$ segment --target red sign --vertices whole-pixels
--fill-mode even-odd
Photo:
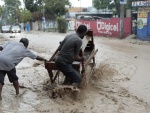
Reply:
[[[88,29],[92,29],[95,36],[106,36],[115,37],[119,38],[120,36],[120,18],[112,18],[110,19],[102,19],[94,21],[90,20],[76,20],[76,28],[81,24],[82,24],[86,25]],[[124,31],[125,37],[129,36],[131,33],[131,18],[125,18],[124,23]]]

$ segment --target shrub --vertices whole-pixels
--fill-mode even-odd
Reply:
[[[66,33],[67,29],[67,25],[66,27],[67,23],[66,20],[61,17],[57,17],[58,29],[59,32],[62,33]]]

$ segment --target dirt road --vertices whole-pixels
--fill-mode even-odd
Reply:
[[[96,61],[97,65],[95,73],[91,79],[91,82],[89,86],[80,92],[79,97],[75,100],[70,97],[66,97],[54,99],[50,98],[49,79],[48,75],[47,70],[45,70],[43,62],[40,62],[26,58],[17,66],[17,74],[19,78],[20,86],[21,97],[15,97],[15,93],[12,84],[10,84],[7,77],[6,77],[2,95],[3,100],[0,103],[0,113],[150,113],[150,83],[149,85],[150,78],[149,74],[150,60],[150,42],[144,42],[133,39],[128,39],[122,40],[106,38],[99,37],[95,37],[95,44],[99,51],[96,56]],[[9,40],[19,41],[21,37],[25,37],[30,40],[30,44],[29,48],[34,52],[45,57],[49,59],[58,46],[60,41],[67,35],[65,34],[50,33],[36,32],[29,32],[31,33],[12,34],[16,36],[15,38],[9,38],[11,34],[0,34],[0,45]]]

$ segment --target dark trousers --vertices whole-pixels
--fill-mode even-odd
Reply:
[[[67,63],[60,61],[56,60],[58,61],[55,61],[57,68],[66,76],[66,80],[67,80],[71,83],[78,83],[78,85],[81,81],[81,78],[79,74],[72,66],[72,64]]]
[[[134,35],[135,34],[136,36],[137,32],[137,27],[135,26],[136,27],[132,27],[132,31]]]

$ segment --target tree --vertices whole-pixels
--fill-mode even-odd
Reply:
[[[21,5],[21,4],[20,0],[4,0],[4,4],[3,9],[4,17],[10,20],[11,21],[7,21],[10,22],[12,25],[15,20],[19,20],[17,15],[19,10],[19,8]]]
[[[70,7],[71,6],[69,0],[45,0],[45,9],[44,7],[45,11],[45,12],[49,17],[50,18],[54,17],[55,18],[58,16],[65,15],[68,11],[66,7],[64,6],[69,6]]]
[[[42,6],[43,0],[23,0],[25,1],[25,5],[26,9],[28,9],[31,13],[36,12],[42,8]]]
[[[94,6],[97,10],[101,9],[105,9],[108,8],[109,5],[107,5],[111,2],[108,0],[93,0]]]
[[[1,5],[0,8],[0,28],[2,24],[2,19],[3,9]]]
[[[95,8],[99,11],[99,10],[103,8],[101,8],[101,4],[100,0],[93,0],[93,4]]]
[[[15,10],[18,10],[21,5],[21,4],[20,0],[4,0],[4,7],[8,10],[9,14],[13,14],[17,11]]]
[[[94,6],[97,10],[106,8],[110,9],[114,9],[113,12],[114,10],[114,14],[120,16],[120,0],[93,0],[93,2]],[[132,2],[136,1],[140,1],[138,0],[127,0],[127,5],[125,5],[125,9],[132,9]]]
[[[114,5],[116,14],[120,16],[120,0],[114,0],[114,4],[111,5]],[[134,9],[132,7],[132,2],[138,1],[140,0],[127,0],[127,4],[125,6],[125,12],[127,8],[128,9],[132,9],[130,10]],[[137,9],[136,8],[136,10],[137,10]]]
[[[34,20],[38,20],[42,18],[42,16],[44,16],[48,18],[56,18],[56,17],[61,15],[65,15],[68,11],[65,7],[66,5],[70,6],[70,4],[69,0],[23,0],[25,1],[25,5],[26,9],[28,9],[32,14],[32,16]]]
[[[43,3],[44,5],[44,0],[23,0],[25,1],[25,5],[26,9],[28,9],[32,14],[32,20],[41,20],[42,16],[43,16],[42,13],[42,9],[44,8]]]
[[[25,23],[29,21],[30,19],[31,21],[32,16],[31,12],[28,10],[20,9],[20,19],[21,23]]]
[[[114,4],[113,2],[110,6],[110,8],[114,8],[115,10],[114,9],[114,14],[119,16],[120,18],[120,0],[114,0]]]
[[[3,10],[2,6],[0,6],[0,18],[2,16]]]

